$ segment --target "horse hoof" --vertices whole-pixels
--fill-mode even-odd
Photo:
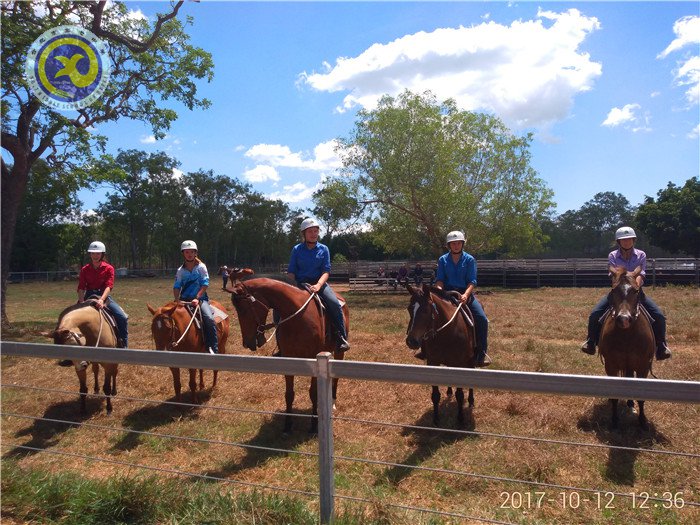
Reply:
[[[332,408],[332,409],[334,412],[337,408],[335,403],[333,403]]]

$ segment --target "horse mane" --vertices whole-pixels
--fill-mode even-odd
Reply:
[[[59,315],[57,323],[57,326],[59,326],[62,320],[68,313],[87,307],[92,307],[94,303],[93,299],[80,303],[76,303],[69,306],[62,311]]]

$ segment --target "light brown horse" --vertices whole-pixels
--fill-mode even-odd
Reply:
[[[272,325],[266,325],[267,316],[270,310],[274,310],[281,316],[275,334],[277,344],[283,357],[298,358],[316,358],[317,354],[324,351],[333,352],[335,359],[343,359],[343,352],[336,351],[333,337],[327,337],[328,316],[324,315],[316,300],[312,299],[309,293],[283,282],[265,278],[257,278],[244,281],[239,281],[243,276],[254,274],[250,269],[235,269],[230,272],[230,278],[234,288],[227,290],[232,293],[232,302],[238,314],[242,334],[243,346],[253,351],[266,343],[265,332]],[[286,375],[285,380],[286,414],[284,432],[290,432],[292,427],[292,408],[295,395],[294,390],[294,376]],[[312,377],[309,391],[313,415],[317,415],[317,379]],[[342,297],[338,296],[342,306],[346,329],[349,334],[349,313]],[[337,378],[333,378],[332,393],[335,407],[337,389]],[[317,419],[312,417],[310,432],[315,433],[317,429]]]
[[[59,317],[56,328],[50,335],[54,340],[54,344],[69,345],[75,345],[91,347],[95,346],[113,348],[117,346],[117,338],[111,326],[102,316],[99,310],[93,306],[94,301],[85,301],[68,307],[62,311]],[[99,366],[102,365],[105,373],[103,388],[103,392],[106,397],[106,409],[108,414],[112,412],[112,406],[111,397],[117,395],[116,379],[118,371],[118,364],[98,363],[92,362],[92,369],[94,376],[94,394],[99,393],[98,382]],[[80,410],[83,415],[86,411],[87,379],[87,368],[90,364],[83,360],[82,362],[74,364],[80,385]]]
[[[641,270],[640,266],[630,273],[623,267],[609,266],[612,277],[612,289],[608,296],[611,312],[604,321],[598,347],[608,376],[618,376],[646,378],[651,370],[655,349],[655,339],[650,322],[641,310],[641,290],[635,281]],[[639,410],[639,425],[646,430],[648,426],[644,410],[644,400],[638,400]],[[618,399],[610,399],[612,407],[612,427],[616,428],[618,424]],[[627,403],[631,409],[634,405],[631,399]]]
[[[408,308],[410,317],[407,332],[406,343],[408,347],[415,350],[421,348],[427,357],[427,366],[444,365],[448,367],[475,368],[475,338],[473,321],[467,307],[461,308],[453,304],[446,292],[426,284],[421,287],[414,287],[407,283],[406,287],[411,296]],[[433,385],[431,397],[433,404],[433,423],[439,427],[439,404],[441,395],[438,386]],[[462,387],[457,387],[456,396],[458,408],[457,419],[459,424],[464,423],[464,395]],[[468,401],[470,409],[474,406],[473,388],[469,388]],[[457,309],[462,309],[469,316],[469,320]],[[452,390],[448,389],[448,397]]]
[[[185,352],[205,352],[204,338],[201,330],[196,327],[194,322],[190,323],[193,318],[182,302],[172,301],[156,309],[147,304],[147,308],[153,316],[151,327],[153,337],[157,350],[165,350]],[[228,317],[221,319],[215,316],[218,341],[218,351],[221,355],[226,353],[226,344],[229,332],[229,324]],[[181,385],[180,368],[170,367],[177,402],[181,401]],[[189,369],[189,383],[192,403],[197,404],[197,392],[196,369]],[[199,389],[204,390],[203,370],[199,369]],[[225,313],[224,307],[216,301],[210,300],[209,303]],[[212,389],[216,386],[218,371],[214,370]]]

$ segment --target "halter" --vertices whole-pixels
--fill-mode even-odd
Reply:
[[[631,323],[635,323],[638,318],[641,311],[641,302],[639,294],[643,293],[642,292],[641,288],[634,288],[634,286],[630,284],[631,287],[636,290],[638,294],[636,299],[636,308],[630,309],[631,317]],[[608,303],[610,307],[612,317],[615,318],[618,314],[617,310],[616,310],[612,300],[613,294],[615,290],[621,283],[614,288],[609,292],[608,297]],[[627,298],[625,295],[625,299]]]
[[[170,338],[169,336],[170,343],[169,348],[166,348],[166,350],[172,350],[180,343],[187,333],[194,319],[194,314],[191,320],[187,327],[180,337],[177,341],[173,341],[176,328],[179,333],[179,327],[178,329],[177,324],[170,314],[162,313],[156,317],[161,317],[169,320],[171,324],[170,329]]]
[[[255,309],[251,307],[256,324],[256,335],[262,335],[264,338],[265,331],[274,327],[275,329],[269,338],[266,338],[266,343],[270,341],[275,334],[279,326],[293,318],[302,312],[313,298],[318,295],[316,292],[312,292],[304,303],[298,310],[276,323],[275,322],[264,324],[266,323],[261,322]],[[266,309],[265,318],[271,307],[269,306],[259,299],[255,297],[245,285],[241,283],[242,288],[246,291],[246,295],[233,294],[233,298],[248,299],[251,304],[257,302],[258,302]]]

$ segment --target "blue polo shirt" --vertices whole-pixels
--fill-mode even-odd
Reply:
[[[181,299],[187,301],[194,298],[202,286],[209,286],[209,276],[207,268],[204,263],[199,263],[193,267],[192,271],[187,270],[183,264],[177,271],[175,281],[173,288],[177,289],[181,289],[180,296]],[[206,294],[204,294],[203,299],[206,299]]]
[[[306,243],[303,242],[296,245],[292,250],[288,267],[286,272],[294,274],[296,281],[300,283],[304,282],[314,284],[318,281],[323,273],[330,272],[331,267],[330,260],[330,252],[327,246],[319,242],[311,249],[307,248]]]
[[[475,258],[469,254],[463,251],[457,263],[454,263],[450,251],[439,258],[437,267],[436,280],[443,282],[445,290],[456,290],[463,294],[470,283],[476,286],[477,282],[477,268]]]

